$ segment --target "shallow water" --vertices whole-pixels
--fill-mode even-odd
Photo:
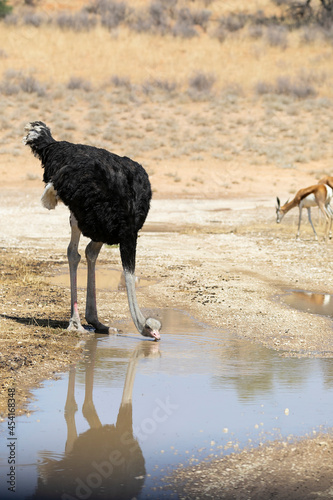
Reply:
[[[4,478],[8,471],[6,442],[8,437],[7,421],[2,426],[0,498],[60,498],[65,499],[124,498],[178,498],[163,490],[162,477],[180,464],[190,464],[209,456],[219,457],[248,445],[256,445],[266,440],[292,435],[302,435],[332,424],[333,369],[332,360],[283,358],[274,351],[234,337],[225,332],[211,329],[179,310],[154,311],[163,321],[162,340],[157,343],[140,337],[130,322],[121,325],[124,335],[93,336],[87,344],[85,359],[55,381],[47,381],[35,392],[30,415],[18,418],[16,433],[17,466],[16,473],[16,493],[8,495]]]
[[[321,293],[315,293],[310,291],[298,290],[291,290],[286,293],[283,297],[283,299],[287,304],[296,309],[314,314],[323,315],[333,317],[333,295],[329,294]]]

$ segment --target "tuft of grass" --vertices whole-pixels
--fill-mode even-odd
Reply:
[[[95,2],[89,6],[84,9],[88,12],[100,16],[102,26],[111,31],[113,29],[119,26],[127,17],[129,13],[129,9],[125,2],[118,2],[111,0],[95,0]]]
[[[63,30],[72,30],[76,32],[84,32],[89,31],[96,26],[97,22],[96,18],[91,16],[85,11],[81,11],[73,14],[65,12],[59,14],[56,19],[56,23],[59,28]]]
[[[302,99],[314,96],[316,95],[316,91],[313,86],[305,81],[293,81],[288,77],[284,77],[282,76],[277,78],[276,86],[275,90],[277,94],[290,95]]]
[[[194,74],[194,75],[190,77],[189,81],[188,94],[193,100],[202,100],[209,99],[211,96],[212,89],[216,79],[214,75],[210,73],[210,74],[199,71]]]
[[[132,86],[131,83],[130,78],[126,77],[121,77],[114,75],[113,75],[110,80],[112,85],[119,88],[125,88],[129,90],[131,90]]]
[[[18,24],[19,18],[18,16],[13,14],[8,14],[10,15],[6,15],[3,20],[4,23],[9,26],[15,26]]]
[[[151,79],[147,81],[142,85],[142,89],[144,94],[148,95],[157,90],[170,94],[174,93],[177,89],[177,83],[166,79]]]
[[[286,49],[288,45],[288,31],[286,27],[279,25],[271,25],[267,27],[266,35],[267,41],[270,46],[273,47],[278,47],[282,49]]]
[[[0,84],[0,91],[2,94],[7,96],[16,95],[21,91],[30,94],[36,93],[38,97],[42,97],[46,95],[46,90],[44,86],[38,82],[34,76],[30,75],[26,76],[21,71],[13,70],[7,70],[3,80]]]
[[[297,79],[293,80],[288,76],[281,76],[277,78],[275,84],[267,82],[260,81],[256,84],[255,88],[255,92],[259,95],[270,94],[275,94],[288,96],[295,97],[299,99],[305,99],[311,97],[317,96],[317,91],[309,80],[309,78],[302,78],[302,76],[298,77]]]
[[[150,25],[150,29],[152,29],[156,32],[162,34],[166,34],[170,28],[170,24],[168,16],[167,8],[167,4],[160,1],[155,1],[150,4],[149,9],[149,17],[148,22]]]
[[[44,96],[46,95],[46,91],[44,86],[39,83],[33,76],[23,76],[20,81],[20,86],[21,90],[27,93],[32,94],[30,93],[35,93],[40,97]]]
[[[80,77],[71,77],[67,84],[67,89],[72,90],[83,90],[86,92],[90,92],[92,89],[91,83],[87,80],[84,79]]]
[[[34,27],[36,28],[40,27],[43,21],[43,20],[42,16],[34,12],[28,12],[23,18],[23,22],[25,25],[29,25]]]
[[[172,34],[177,37],[187,38],[191,38],[199,36],[198,32],[195,28],[195,23],[194,18],[189,8],[181,8],[178,13],[178,18],[172,30]]]

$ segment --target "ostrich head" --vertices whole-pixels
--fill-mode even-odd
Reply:
[[[160,331],[162,325],[161,324],[159,320],[152,318],[147,318],[144,325],[143,329],[141,333],[143,336],[150,337],[156,340],[160,340],[160,336],[159,329]]]
[[[23,142],[25,145],[30,144],[37,140],[40,140],[43,136],[45,137],[46,136],[50,137],[51,135],[50,129],[42,122],[40,121],[34,121],[36,122],[31,122],[27,123],[24,129],[27,134],[23,139]]]
[[[40,151],[45,147],[51,143],[56,141],[52,137],[50,129],[43,122],[39,121],[29,122],[25,127],[26,137],[25,135],[23,139],[23,143],[30,146],[34,155],[40,159]]]

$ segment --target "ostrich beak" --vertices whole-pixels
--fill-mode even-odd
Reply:
[[[156,341],[160,340],[160,334],[158,330],[152,330],[150,333],[151,337],[154,338],[155,342]]]

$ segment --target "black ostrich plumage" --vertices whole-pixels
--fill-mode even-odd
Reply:
[[[126,267],[133,271],[135,264],[135,250],[138,231],[142,228],[148,213],[152,194],[150,182],[147,173],[141,165],[127,157],[121,157],[104,149],[86,145],[72,143],[65,141],[57,141],[52,137],[50,129],[42,122],[32,122],[25,141],[31,148],[34,155],[40,159],[44,170],[43,180],[46,184],[51,182],[59,197],[69,208],[77,220],[79,228],[84,235],[97,242],[101,242],[111,245],[120,243],[123,262]]]

